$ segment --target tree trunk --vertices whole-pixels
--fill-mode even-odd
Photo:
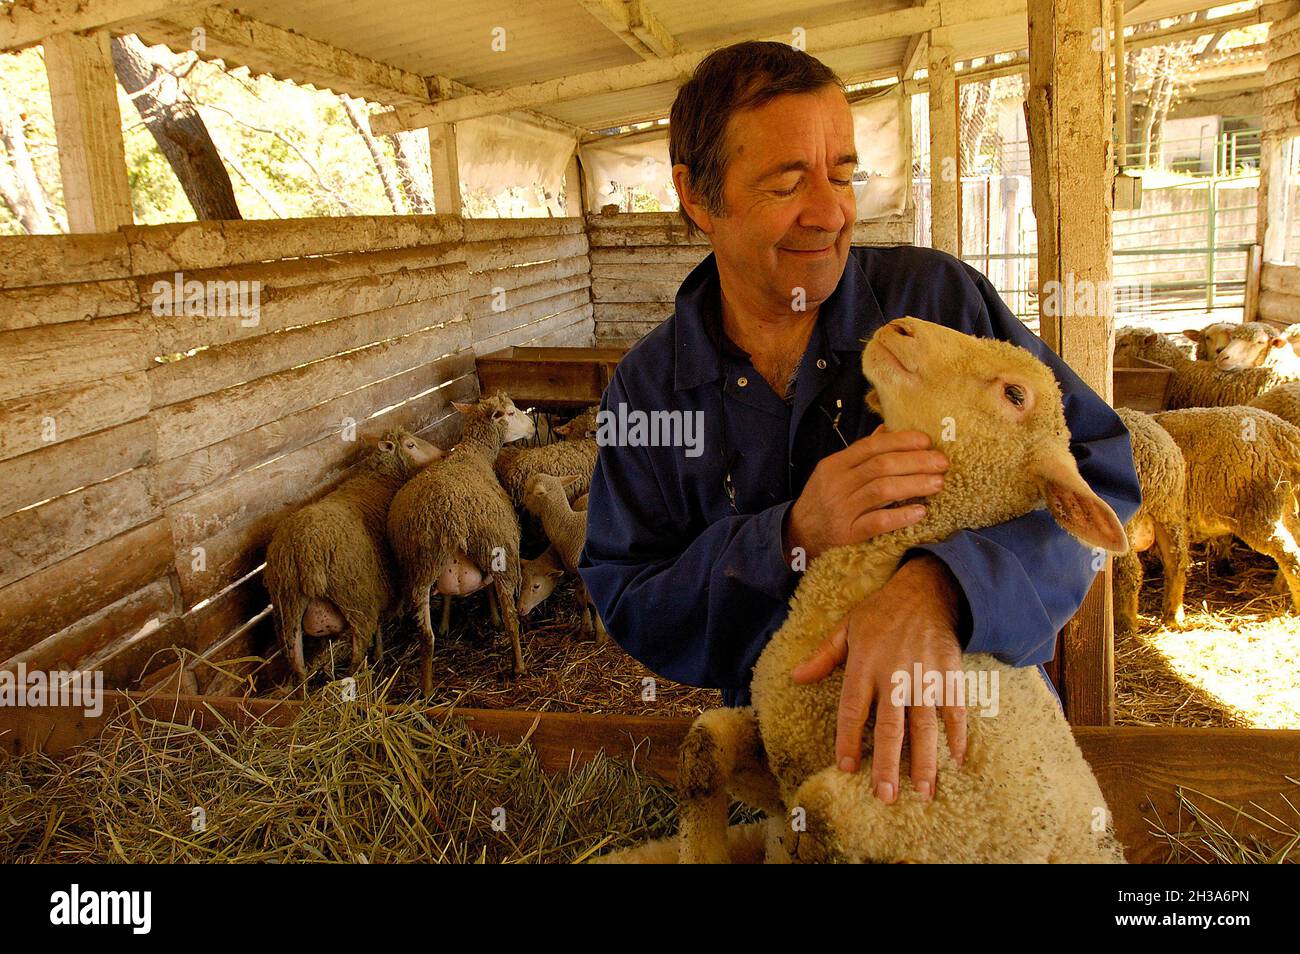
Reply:
[[[403,214],[405,209],[395,171],[385,157],[369,127],[368,117],[355,100],[342,94],[339,98],[353,127],[363,140],[370,154],[394,214]]]
[[[393,145],[402,188],[412,212],[418,214],[434,214],[434,206],[430,178],[422,173],[427,169],[427,162],[422,164],[413,141],[418,137],[413,134],[404,134],[398,133],[387,136]],[[426,157],[428,153],[427,146],[424,151]]]
[[[27,146],[23,120],[14,103],[7,100],[0,100],[0,139],[4,144],[13,168],[0,160],[0,196],[23,228],[29,234],[51,234],[59,231],[51,218],[45,192],[35,173]]]
[[[143,121],[171,166],[199,220],[242,219],[228,173],[199,113],[181,90],[179,80],[164,66],[153,60],[148,50],[136,36],[129,35],[112,39],[112,57],[117,78],[132,99]]]

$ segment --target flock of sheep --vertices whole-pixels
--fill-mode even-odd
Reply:
[[[1293,349],[1296,327],[1280,330],[1263,322],[1217,324],[1183,334],[1197,343],[1195,358],[1188,356],[1173,339],[1144,327],[1124,329],[1116,336],[1116,363],[1139,356],[1173,368],[1167,411],[1149,415],[1125,408],[1118,411],[1130,432],[1144,503],[1126,528],[1132,549],[1116,562],[1114,592],[1116,632],[1133,632],[1144,571],[1137,552],[1155,547],[1164,567],[1163,622],[1181,627],[1190,544],[1206,542],[1222,573],[1233,536],[1278,564],[1277,590],[1290,593],[1294,610],[1300,611],[1300,530],[1295,491],[1300,485],[1300,358]]]
[[[324,498],[295,512],[279,524],[268,547],[265,580],[273,602],[279,646],[303,692],[308,678],[302,637],[347,637],[351,647],[350,665],[355,672],[370,649],[377,662],[382,656],[381,621],[403,604],[414,613],[421,635],[421,680],[426,695],[432,692],[433,629],[430,602],[434,590],[443,596],[440,632],[448,630],[451,599],[487,588],[495,623],[502,624],[511,642],[514,672],[525,671],[519,620],[547,597],[565,573],[574,574],[585,539],[585,492],[596,462],[595,407],[553,430],[565,439],[535,447],[506,446],[535,434],[535,424],[500,392],[471,405],[454,404],[464,418],[461,440],[448,452],[400,429],[385,434],[353,476]],[[520,506],[539,519],[550,546],[537,559],[520,559]],[[590,627],[603,639],[604,629],[592,608]],[[585,629],[589,601],[579,580]]]

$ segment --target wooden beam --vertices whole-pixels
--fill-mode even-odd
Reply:
[[[439,215],[451,215],[460,216],[462,212],[462,201],[459,176],[458,156],[454,125],[446,124],[429,128],[430,165],[434,196],[435,212]]]
[[[960,170],[959,105],[956,75],[954,71],[951,50],[937,35],[931,35],[928,44],[931,211],[931,247],[960,256]]]
[[[641,0],[578,0],[582,7],[644,60],[653,60],[676,54],[678,50],[677,42]]]
[[[1027,93],[1034,212],[1038,222],[1038,264],[1041,334],[1046,343],[1101,397],[1111,400],[1111,342],[1114,322],[1108,306],[1112,277],[1111,223],[1114,165],[1110,135],[1096,135],[1111,126],[1111,80],[1107,49],[1095,50],[1092,40],[1096,30],[1108,31],[1111,15],[1111,0],[1029,0],[1030,81]],[[1066,626],[1059,651],[1065,709],[1073,724],[1108,725],[1113,717],[1113,627],[1109,558],[1077,614]]]
[[[108,31],[99,31],[88,34],[65,33],[45,38],[44,51],[69,230],[80,233],[116,231],[119,227],[134,224],[131,201]]]
[[[1114,76],[1113,74],[1115,112],[1114,126],[1118,160],[1118,167],[1122,169],[1126,165],[1128,157],[1127,141],[1128,129],[1128,106],[1126,86],[1126,39],[1124,35],[1125,13],[1123,0],[1113,0],[1112,18],[1113,22],[1114,64]]]
[[[0,51],[16,50],[39,43],[46,37],[65,32],[82,32],[109,26],[133,19],[157,16],[175,9],[193,5],[193,0],[178,2],[174,0],[17,0],[0,9]]]
[[[708,51],[692,51],[661,59],[567,76],[455,98],[428,105],[398,106],[394,111],[373,116],[370,124],[377,135],[560,102],[679,80],[689,76]],[[956,26],[974,21],[1015,15],[1024,9],[1023,0],[989,0],[981,7],[960,0],[934,0],[924,6],[907,8],[806,29],[806,50],[814,54],[913,35],[946,26]],[[790,40],[788,33],[765,38],[787,44]]]
[[[911,79],[916,71],[920,66],[928,44],[928,34],[916,34],[911,37],[900,65],[899,77],[901,81],[907,81]]]

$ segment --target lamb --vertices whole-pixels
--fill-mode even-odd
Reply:
[[[573,476],[558,477],[547,474],[535,474],[527,482],[523,498],[526,509],[540,519],[554,554],[550,562],[559,562],[567,572],[577,575],[577,567],[585,541],[586,531],[586,513],[574,509],[569,502],[567,494],[580,478]],[[605,642],[607,633],[579,577],[578,590],[583,610],[583,626],[588,627],[587,613],[589,609],[592,619],[590,625],[595,631],[597,642]],[[553,590],[553,571],[546,571]],[[533,593],[535,589],[531,585],[526,592]]]
[[[1115,358],[1117,363],[1126,357],[1139,356],[1168,365],[1174,372],[1166,405],[1170,409],[1198,407],[1223,407],[1247,404],[1277,384],[1287,380],[1286,372],[1267,366],[1222,371],[1217,362],[1194,361],[1165,336],[1148,328],[1126,328],[1116,336]]]
[[[356,473],[324,498],[293,513],[278,524],[268,547],[264,579],[274,606],[278,641],[294,675],[304,690],[307,676],[303,650],[303,634],[321,638],[347,631],[351,642],[351,666],[355,672],[372,643],[377,658],[382,655],[379,622],[393,602],[391,560],[385,534],[385,522],[389,506],[399,488],[421,468],[442,456],[441,449],[399,428],[385,434]]]
[[[1293,350],[1286,335],[1265,322],[1249,322],[1233,326],[1229,339],[1216,358],[1216,366],[1222,371],[1231,371],[1255,368],[1272,368],[1282,380],[1300,380],[1300,359]]]
[[[585,493],[596,464],[597,446],[595,438],[584,438],[567,439],[538,447],[517,448],[509,447],[503,448],[494,465],[498,478],[516,506],[522,506],[525,487],[531,477],[537,474],[545,474],[556,477],[575,476],[579,479],[570,486],[570,495]],[[558,430],[570,425],[561,425]]]
[[[1158,548],[1164,569],[1164,595],[1163,618],[1166,624],[1182,627],[1184,620],[1183,600],[1190,558],[1188,540],[1186,506],[1186,465],[1181,450],[1168,433],[1147,414],[1126,408],[1117,408],[1116,412],[1129,430],[1135,466],[1142,490],[1142,505],[1124,529],[1130,545],[1129,552],[1116,559],[1113,592],[1115,630],[1117,634],[1130,634],[1136,630],[1139,594],[1143,581],[1143,568],[1139,553],[1154,545]]]
[[[569,421],[554,428],[555,433],[560,434],[565,440],[576,441],[596,438],[598,430],[599,405],[595,405],[585,409]]]
[[[1275,386],[1249,402],[1249,406],[1257,408],[1274,414],[1292,425],[1300,426],[1300,382],[1284,382]]]
[[[1295,491],[1300,484],[1300,429],[1272,414],[1256,407],[1186,408],[1154,414],[1151,418],[1168,433],[1183,454],[1187,468],[1186,493],[1189,542],[1198,543],[1231,533],[1255,550],[1274,559],[1296,611],[1300,612],[1300,522],[1296,512]]]
[[[1214,361],[1227,344],[1236,325],[1229,322],[1214,322],[1201,329],[1188,329],[1183,332],[1184,337],[1196,343],[1195,359],[1199,361]]]
[[[446,586],[455,582],[446,575],[449,568],[465,564],[479,571],[480,584],[489,577],[512,649],[514,673],[525,672],[515,600],[519,582],[519,522],[509,498],[498,482],[491,466],[504,443],[528,437],[533,433],[533,422],[502,392],[471,405],[453,403],[465,419],[462,439],[445,457],[416,476],[394,497],[387,520],[388,538],[403,570],[404,594],[416,614],[421,634],[421,677],[425,695],[432,693],[432,659],[435,639],[430,616],[430,589],[440,584]]]
[[[1029,353],[1007,342],[969,337],[940,325],[908,317],[891,321],[876,332],[863,352],[863,372],[875,388],[868,400],[891,430],[922,429],[951,460],[943,490],[927,498],[927,516],[914,525],[821,554],[811,562],[791,602],[790,615],[761,654],[753,672],[753,708],[712,710],[697,719],[681,748],[679,782],[683,798],[678,848],[681,862],[728,860],[727,805],[732,794],[769,812],[770,857],[809,860],[947,862],[1120,862],[1123,854],[1112,833],[1104,798],[1050,690],[1034,668],[1015,669],[981,653],[962,658],[968,685],[981,679],[996,682],[998,711],[969,718],[967,759],[958,771],[939,726],[937,792],[927,803],[910,788],[907,750],[902,761],[903,790],[894,805],[873,796],[870,767],[871,731],[864,737],[865,763],[854,775],[835,767],[834,740],[844,670],[814,684],[795,685],[790,673],[855,605],[884,585],[909,547],[945,538],[958,529],[990,526],[1026,513],[1042,498],[1057,521],[1085,545],[1122,554],[1128,546],[1117,516],[1084,482],[1072,457],[1059,388],[1050,370]],[[793,813],[804,825],[781,825]],[[731,841],[750,845],[749,834]]]

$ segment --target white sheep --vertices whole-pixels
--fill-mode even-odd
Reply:
[[[538,473],[529,478],[524,490],[523,501],[525,508],[540,519],[554,555],[567,573],[573,574],[578,581],[578,593],[583,612],[583,629],[594,629],[597,641],[604,642],[607,638],[607,633],[577,572],[577,567],[586,538],[586,510],[576,510],[569,502],[568,495],[581,478],[571,475],[560,477]],[[532,573],[544,573],[553,590],[555,577],[552,570],[543,561],[529,568]],[[531,594],[536,592],[531,579],[521,592]]]
[[[1223,371],[1232,371],[1256,368],[1270,368],[1279,376],[1279,380],[1300,380],[1300,359],[1292,348],[1286,334],[1265,322],[1249,322],[1232,326],[1228,341],[1217,355],[1216,366]]]
[[[1251,548],[1274,559],[1296,611],[1300,611],[1300,520],[1296,513],[1295,489],[1300,485],[1300,430],[1273,414],[1255,407],[1233,407],[1177,409],[1152,415],[1152,419],[1167,432],[1180,449],[1186,464],[1186,508],[1189,542],[1196,543],[1234,534]]]
[[[1183,599],[1190,560],[1186,508],[1186,462],[1176,442],[1149,414],[1118,407],[1116,411],[1129,431],[1135,467],[1142,491],[1142,505],[1125,528],[1130,548],[1128,553],[1116,558],[1113,586],[1115,630],[1117,634],[1129,634],[1136,630],[1139,597],[1144,573],[1139,553],[1156,546],[1164,568],[1164,594],[1163,617],[1165,624],[1182,627],[1184,620]]]
[[[1122,862],[1102,794],[1049,688],[1035,668],[1015,669],[981,653],[962,658],[968,684],[995,685],[996,713],[970,698],[967,758],[959,770],[951,759],[941,723],[938,732],[938,783],[932,800],[924,801],[910,788],[907,751],[901,762],[902,791],[893,805],[876,799],[871,783],[871,728],[865,733],[863,767],[851,775],[835,766],[835,734],[844,670],[814,684],[796,685],[790,675],[845,615],[889,580],[905,551],[965,528],[983,528],[1021,516],[1043,500],[1058,522],[1086,545],[1119,553],[1126,551],[1124,531],[1113,511],[1084,482],[1071,453],[1059,387],[1050,369],[1026,351],[1006,342],[970,337],[934,323],[902,317],[879,328],[863,352],[863,372],[875,388],[869,400],[891,430],[925,431],[950,460],[943,490],[929,497],[923,521],[855,545],[836,548],[812,560],[793,597],[789,617],[763,650],[753,672],[753,708],[713,710],[697,719],[682,747],[679,783],[683,797],[679,845],[681,861],[730,861],[726,810],[733,795],[773,815],[769,831],[795,816],[802,824],[781,826],[786,851],[797,860],[952,862],[995,861]],[[732,842],[750,844],[749,834]]]
[[[1236,325],[1229,322],[1214,322],[1200,329],[1185,329],[1182,335],[1196,344],[1195,359],[1201,361],[1214,361],[1227,344]]]
[[[1115,357],[1117,365],[1129,357],[1143,357],[1166,365],[1174,370],[1166,402],[1167,408],[1216,407],[1244,405],[1288,378],[1286,372],[1267,366],[1222,371],[1217,362],[1197,361],[1189,357],[1165,335],[1143,327],[1122,329],[1116,336]]]
[[[388,538],[402,568],[405,581],[404,594],[414,610],[423,639],[421,647],[422,683],[426,695],[432,692],[432,660],[434,637],[429,607],[430,591],[441,582],[462,593],[466,579],[456,568],[472,568],[470,584],[490,579],[513,653],[514,672],[525,671],[515,602],[519,581],[519,524],[513,505],[495,476],[493,465],[503,443],[532,436],[533,422],[502,392],[471,405],[453,404],[465,418],[462,439],[446,456],[417,475],[394,497],[387,521]]]

